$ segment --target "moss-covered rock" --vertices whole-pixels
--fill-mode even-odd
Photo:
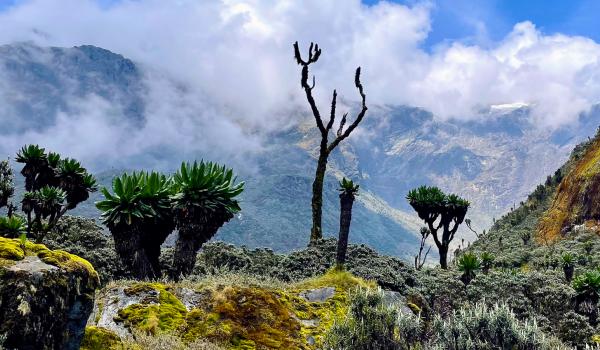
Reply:
[[[103,285],[114,279],[121,279],[127,277],[119,258],[116,253],[113,240],[110,234],[106,232],[91,219],[71,216],[64,216],[59,221],[56,227],[48,234],[44,240],[44,244],[51,249],[57,249],[69,252],[87,260],[93,265],[97,272]]]
[[[91,326],[85,328],[85,334],[81,343],[81,350],[120,350],[124,349],[123,343],[117,334],[107,329],[99,327]]]
[[[321,344],[323,335],[333,324],[335,320],[344,316],[347,311],[349,291],[357,287],[374,288],[375,284],[356,277],[347,272],[332,270],[322,276],[286,285],[261,285],[249,283],[240,283],[233,278],[229,282],[225,277],[219,283],[208,283],[204,281],[173,284],[129,282],[112,283],[101,292],[92,322],[96,327],[108,328],[125,339],[139,331],[154,335],[167,334],[175,335],[185,343],[191,343],[202,339],[218,344],[223,344],[230,349],[316,349]]]
[[[83,336],[86,323],[94,303],[94,293],[99,284],[98,275],[90,263],[79,257],[63,251],[51,251],[43,245],[15,239],[0,238],[0,333],[5,335],[4,347],[11,349],[78,349]]]

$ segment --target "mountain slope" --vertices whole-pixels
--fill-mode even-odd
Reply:
[[[160,105],[161,93],[182,100],[201,100],[197,104],[178,107],[179,103],[169,104],[167,116],[178,122],[180,114],[192,114],[203,108],[215,108],[179,82],[174,90],[156,92],[151,67],[143,67],[117,54],[92,46],[69,48],[41,48],[26,43],[0,46],[0,119],[7,127],[0,131],[0,145],[5,157],[13,155],[25,139],[64,145],[62,151],[67,155],[85,155],[85,162],[99,177],[102,185],[109,185],[112,177],[121,172],[122,164],[142,164],[150,168],[172,171],[182,159],[210,159],[233,166],[240,179],[246,181],[241,214],[221,229],[216,238],[253,247],[268,246],[280,251],[297,249],[307,244],[310,225],[310,194],[319,135],[306,105],[295,106],[290,127],[276,132],[264,132],[257,136],[262,142],[260,149],[244,155],[243,162],[229,154],[247,146],[238,139],[231,140],[232,150],[222,150],[203,143],[213,129],[184,124],[178,128],[197,130],[201,134],[190,142],[201,142],[200,146],[165,137],[168,127],[158,122],[144,139],[157,139],[149,148],[135,149],[136,143],[121,145],[122,139],[106,137],[101,145],[76,143],[69,139],[74,131],[55,133],[56,129],[81,120],[71,116],[96,111],[92,118],[105,119],[110,131],[124,130],[123,135],[139,130],[153,116],[149,104]],[[423,109],[407,106],[384,106],[370,105],[368,115],[352,136],[331,155],[325,187],[323,231],[328,235],[337,235],[339,202],[335,183],[344,175],[360,182],[362,192],[356,204],[350,238],[354,242],[367,244],[388,254],[406,257],[414,253],[420,224],[404,197],[410,188],[424,184],[436,185],[447,191],[457,193],[471,201],[470,219],[479,231],[489,226],[493,217],[505,212],[566,160],[570,149],[589,133],[590,127],[600,121],[600,108],[582,116],[579,124],[553,131],[541,130],[531,122],[527,105],[494,106],[477,118],[469,121],[441,121]],[[96,195],[76,210],[76,214],[97,218],[99,214],[92,204],[101,197]],[[108,159],[97,147],[114,148],[119,155]],[[91,142],[97,130],[89,130],[88,138]],[[474,238],[469,232],[461,232],[462,238]],[[257,130],[244,130],[249,135],[256,136]],[[98,103],[111,108],[96,108]]]
[[[568,161],[543,183],[537,187],[520,205],[496,221],[488,233],[482,236],[472,244],[471,249],[480,253],[486,251],[495,255],[498,266],[515,267],[530,266],[536,268],[543,268],[552,265],[558,266],[558,258],[564,253],[568,252],[577,256],[585,257],[600,250],[600,244],[596,231],[598,230],[591,210],[590,201],[598,192],[593,190],[598,183],[599,160],[593,156],[600,151],[600,132],[594,138],[582,143],[575,147]],[[583,222],[587,224],[579,226],[575,225]]]
[[[551,206],[541,219],[538,234],[545,239],[552,240],[559,238],[561,234],[569,231],[577,224],[584,224],[588,226],[595,226],[600,217],[600,138],[598,134],[561,182],[557,189]]]

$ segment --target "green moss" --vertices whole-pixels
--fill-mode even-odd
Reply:
[[[37,256],[43,261],[48,264],[56,266],[71,272],[85,271],[94,279],[99,280],[98,274],[90,263],[86,260],[77,256],[64,251],[58,250],[53,251],[46,249],[42,249],[37,252]]]
[[[409,302],[408,301],[407,305],[411,310],[413,313],[417,315],[420,314],[422,309],[417,305],[413,303]]]
[[[600,212],[598,189],[600,181],[600,138],[596,138],[592,144],[588,147],[582,157],[576,162],[574,166],[562,180],[557,189],[557,191],[551,206],[546,212],[540,220],[538,231],[538,239],[542,241],[546,240],[551,241],[560,238],[562,229],[572,224],[582,222],[597,217]]]
[[[111,331],[100,327],[90,326],[85,328],[85,334],[81,344],[81,350],[118,350],[125,349],[118,335]]]
[[[187,313],[185,306],[170,292],[166,286],[159,283],[138,283],[131,287],[126,289],[125,293],[130,295],[153,290],[158,291],[158,303],[154,304],[133,304],[118,312],[118,320],[124,322],[127,327],[133,328],[153,334],[163,331],[172,331],[178,328],[184,319]]]
[[[275,349],[316,349],[322,343],[322,337],[338,318],[344,317],[347,312],[349,291],[359,286],[369,288],[376,284],[357,278],[346,271],[332,270],[323,276],[293,285],[286,289],[265,286],[216,284],[211,286],[197,285],[202,294],[194,308],[188,312],[176,295],[176,290],[160,283],[137,283],[123,290],[128,295],[148,295],[137,304],[131,305],[119,311],[116,320],[133,330],[140,330],[153,334],[168,332],[177,336],[187,343],[200,339],[206,339],[215,343],[225,344],[229,349],[241,350],[270,348]],[[300,296],[303,291],[324,287],[335,287],[335,292],[332,297],[322,302],[309,302]],[[313,338],[317,344],[309,345],[308,337]]]
[[[95,323],[97,323],[99,322],[103,312],[104,308],[104,303],[102,300],[98,300],[100,301],[97,301],[98,311],[96,315],[95,316]]]
[[[305,348],[304,341],[301,336],[301,326],[299,322],[290,311],[289,305],[282,301],[282,292],[256,287],[248,287],[226,286],[213,290],[208,302],[199,309],[194,309],[188,313],[182,332],[184,339],[190,341],[199,338],[207,338],[215,341],[229,343],[231,349],[252,349],[261,348],[290,349],[300,349]]]
[[[25,257],[25,253],[21,248],[18,241],[12,239],[0,238],[0,258],[8,260],[16,261],[21,260]]]
[[[341,290],[349,290],[357,287],[374,288],[376,287],[376,283],[371,281],[367,281],[361,278],[355,276],[346,270],[337,268],[332,268],[323,275],[298,283],[294,287],[297,289],[311,289],[327,287],[335,287]]]
[[[58,250],[50,250],[45,246],[41,244],[36,244],[28,241],[24,244],[18,239],[11,239],[0,237],[0,259],[5,261],[2,265],[7,265],[6,261],[17,261],[21,260],[28,255],[36,255],[44,262],[51,265],[56,266],[70,272],[85,271],[90,277],[90,281],[99,282],[97,273],[93,267],[88,261],[70,253]]]

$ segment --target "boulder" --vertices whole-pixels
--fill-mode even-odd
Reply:
[[[118,281],[109,284],[97,293],[96,306],[88,324],[86,350],[96,350],[91,344],[101,343],[98,339],[105,337],[111,339],[117,337],[124,341],[135,339],[140,332],[157,337],[166,334],[177,337],[184,343],[202,341],[237,349],[318,349],[322,344],[323,337],[337,319],[344,316],[348,308],[350,292],[358,287],[375,289],[375,283],[363,280],[344,271],[332,270],[319,277],[287,284],[255,280],[239,275],[222,275],[210,277],[205,280],[161,283]]]
[[[79,349],[87,321],[94,304],[95,289],[100,285],[98,275],[90,263],[83,259],[63,251],[53,251],[40,244],[35,244],[25,240],[0,238],[0,333],[5,337],[3,345],[6,349],[40,350],[49,349]]]

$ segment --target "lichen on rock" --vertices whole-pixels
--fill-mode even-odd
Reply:
[[[223,344],[230,349],[317,349],[325,332],[331,327],[336,319],[344,316],[347,312],[349,291],[357,287],[375,287],[374,283],[357,278],[345,271],[332,270],[322,276],[283,286],[255,285],[232,282],[227,284],[226,277],[219,283],[192,282],[169,284],[141,282],[120,282],[111,284],[99,293],[95,317],[91,317],[91,323],[95,326],[109,329],[125,339],[140,331],[153,335],[172,334],[188,344],[202,339],[217,344]],[[127,330],[127,334],[123,334],[123,329]]]
[[[94,302],[94,292],[99,284],[98,276],[91,264],[85,260],[63,251],[51,251],[43,245],[17,239],[0,238],[0,334],[4,334],[6,338],[3,345],[7,348],[28,349],[78,349],[83,335],[87,319],[92,310]]]

